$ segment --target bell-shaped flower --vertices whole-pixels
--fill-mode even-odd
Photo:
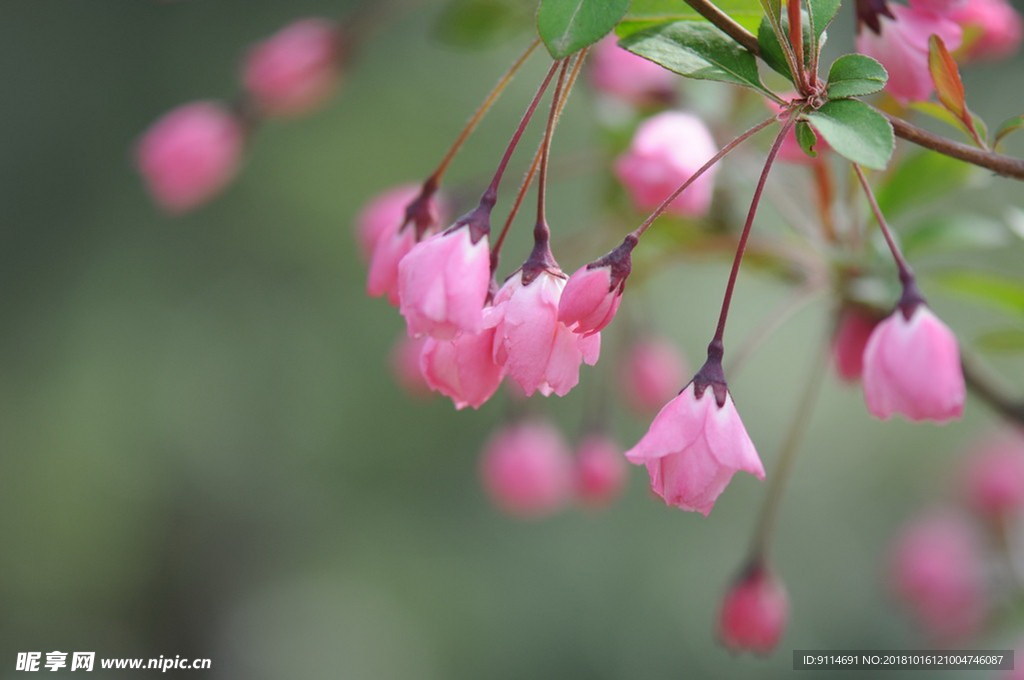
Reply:
[[[719,618],[718,633],[722,643],[734,651],[747,651],[764,655],[774,650],[785,631],[789,615],[789,600],[783,583],[763,566],[756,564],[750,567],[735,581],[723,600]]]
[[[451,398],[456,408],[460,410],[468,406],[477,409],[491,397],[500,385],[505,370],[494,361],[493,352],[495,332],[492,327],[475,334],[463,333],[450,340],[442,340],[426,337],[420,359],[420,368],[429,387]]]
[[[536,517],[550,514],[562,506],[568,499],[572,486],[570,454],[560,433],[547,422],[534,421],[510,425],[494,435],[485,447],[481,463],[481,476],[485,490],[498,508],[511,515],[527,517]]]
[[[605,435],[593,433],[587,436],[578,447],[575,460],[577,495],[584,504],[592,506],[605,506],[619,496],[626,481],[626,466],[620,450],[614,441]]]
[[[631,271],[631,251],[638,241],[632,234],[615,250],[576,271],[568,280],[560,298],[558,319],[576,333],[588,335],[601,331],[611,322],[619,307],[626,279]]]
[[[392,232],[405,221],[406,208],[419,194],[421,186],[409,183],[386,190],[370,199],[355,218],[354,229],[357,242],[364,259],[369,260],[381,235]]]
[[[398,270],[400,261],[408,254],[417,243],[435,232],[438,224],[439,212],[438,202],[435,196],[436,187],[428,181],[421,189],[417,197],[406,206],[403,218],[389,227],[382,229],[378,234],[370,257],[367,280],[367,293],[373,297],[385,296],[392,305],[399,306]]]
[[[849,306],[840,311],[832,341],[832,352],[836,372],[842,380],[850,382],[859,380],[863,371],[863,362],[865,349],[872,332],[879,320],[869,312],[853,306]]]

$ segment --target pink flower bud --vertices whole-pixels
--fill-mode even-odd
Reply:
[[[397,383],[410,397],[421,398],[429,395],[431,390],[420,368],[420,360],[425,340],[421,338],[410,338],[404,335],[399,337],[392,349],[390,357],[392,371]]]
[[[405,221],[406,206],[419,195],[420,186],[416,184],[405,184],[389,189],[374,197],[362,208],[355,221],[355,229],[357,240],[364,258],[369,259],[381,235],[392,232]]]
[[[766,473],[728,392],[724,390],[724,400],[720,405],[713,387],[707,387],[697,398],[693,382],[659,411],[645,436],[624,455],[631,463],[646,465],[650,477],[652,490],[668,504],[707,516],[736,471],[743,470],[763,480]]]
[[[678,386],[684,382],[687,369],[686,362],[673,344],[667,340],[657,337],[650,337],[633,343],[625,353],[620,370],[620,381],[624,397],[631,408],[638,413],[648,415],[655,412],[678,393]]]
[[[968,0],[950,14],[950,18],[964,29],[965,56],[970,59],[1002,59],[1013,55],[1019,49],[1024,33],[1024,21],[1021,16],[1007,0]]]
[[[528,422],[509,426],[496,433],[485,447],[481,468],[483,485],[497,507],[512,515],[534,517],[550,514],[565,503],[571,488],[570,454],[559,432],[551,425],[541,422]]]
[[[367,293],[373,297],[386,296],[392,305],[398,306],[399,300],[398,270],[400,262],[419,241],[435,233],[438,222],[439,211],[438,202],[432,188],[424,187],[419,194],[406,208],[403,220],[390,227],[385,227],[379,232],[370,258],[367,282]]]
[[[718,152],[713,139],[704,123],[694,115],[680,112],[663,112],[648,119],[639,126],[628,149],[615,163],[615,173],[627,190],[637,208],[646,211],[654,209]],[[667,213],[689,217],[700,217],[708,212],[713,194],[715,167],[706,172],[668,206]]]
[[[965,488],[968,501],[979,513],[994,519],[1000,519],[1024,510],[1024,434],[1020,430],[1008,429],[995,435],[990,436],[975,449],[968,461],[965,476]]]
[[[600,354],[600,333],[584,336],[576,334],[558,320],[559,300],[565,285],[565,278],[544,270],[525,284],[520,271],[510,277],[495,296],[493,309],[485,316],[485,325],[496,329],[494,352],[496,361],[505,367],[507,373],[530,397],[536,390],[548,397],[552,392],[562,397],[578,384],[580,363],[595,365]]]
[[[674,74],[658,65],[634,54],[618,46],[614,36],[610,36],[598,42],[593,48],[589,62],[591,83],[598,91],[630,103],[641,105],[651,102],[664,101],[671,97],[677,79]]]
[[[961,517],[950,513],[934,511],[909,523],[897,538],[893,547],[890,578],[893,591],[908,607],[920,625],[940,641],[946,643],[965,638],[978,629],[987,609],[985,578],[985,568],[972,527]]]
[[[137,146],[137,165],[154,200],[169,213],[183,213],[205,202],[219,192],[236,174],[244,144],[244,132],[239,119],[216,102],[201,101],[183,105],[164,115],[143,134]]]
[[[620,304],[624,281],[620,279],[617,283],[613,277],[611,264],[592,268],[588,265],[580,268],[568,279],[559,301],[558,320],[574,331],[586,336],[603,330],[613,318]]]
[[[494,362],[493,351],[495,332],[491,327],[476,334],[463,333],[450,340],[426,339],[420,359],[420,367],[429,387],[451,398],[456,408],[460,410],[468,406],[477,409],[492,396],[501,383],[504,373],[503,368]]]
[[[584,503],[594,506],[606,505],[619,496],[626,480],[625,462],[618,446],[607,436],[592,434],[581,443],[576,453],[576,486],[578,495]]]
[[[885,88],[892,96],[903,102],[925,101],[929,98],[934,88],[928,65],[928,41],[932,34],[938,35],[950,51],[957,49],[961,43],[962,33],[960,26],[950,19],[935,13],[895,4],[889,7],[896,20],[881,17],[881,33],[877,34],[872,31],[861,31],[856,38],[856,50],[879,61],[888,70],[889,78]]]
[[[878,322],[876,318],[864,310],[853,306],[847,306],[840,313],[833,338],[833,357],[837,373],[841,379],[850,382],[859,380],[863,370],[864,351],[871,334]]]
[[[282,116],[303,114],[320,106],[335,91],[341,75],[342,42],[338,28],[333,22],[324,19],[308,18],[293,22],[252,48],[245,60],[243,71],[243,83],[262,114]]]
[[[475,335],[482,330],[482,312],[490,284],[489,244],[485,233],[475,240],[469,227],[458,226],[419,242],[399,263],[399,286],[400,312],[405,317],[410,335],[415,336],[426,334],[441,340],[454,338],[459,331]]]
[[[769,654],[777,645],[785,630],[789,615],[789,600],[783,584],[763,566],[755,565],[747,570],[731,587],[723,600],[719,621],[719,636],[724,645],[735,651],[747,651],[759,654]]]
[[[885,420],[898,413],[913,421],[930,420],[944,422],[961,417],[965,396],[965,386],[957,340],[948,327],[937,318],[924,303],[916,304],[908,319],[903,309],[899,308],[875,328],[870,337],[864,353],[863,380],[864,395],[869,412],[876,417]]]

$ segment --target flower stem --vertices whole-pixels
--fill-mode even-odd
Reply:
[[[853,164],[854,171],[864,191],[870,206],[895,261],[898,269],[900,279],[904,286],[912,286],[914,282],[914,275],[895,240],[891,230],[882,212],[874,194],[861,168],[857,165]]]
[[[539,168],[537,199],[537,228],[543,227],[546,233],[541,235],[545,239],[549,238],[550,234],[546,224],[546,187],[551,143],[561,95],[565,81],[569,63],[569,59],[563,59],[551,103],[543,140],[541,146],[541,160]]]

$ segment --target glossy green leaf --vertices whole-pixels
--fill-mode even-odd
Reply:
[[[901,157],[899,162],[877,190],[878,200],[884,214],[892,217],[910,208],[926,206],[933,201],[950,194],[965,183],[972,173],[974,167],[964,162],[936,152],[922,149]]]
[[[539,34],[552,57],[559,59],[570,55],[583,48],[593,44],[612,31],[625,14],[629,6],[629,0],[542,0],[537,15],[537,25]]]
[[[1019,115],[1011,118],[1005,121],[997,128],[993,142],[993,147],[998,146],[1003,139],[1008,135],[1016,131],[1024,128],[1024,115]]]
[[[762,92],[767,92],[760,80],[754,56],[709,23],[681,21],[657,26],[631,35],[620,41],[622,47],[681,75],[692,78],[725,82],[751,87]]]
[[[868,168],[884,169],[891,157],[894,146],[894,135],[890,123],[877,111],[861,101],[852,99],[841,99],[828,102],[818,110],[808,114],[808,121],[836,152],[853,162]]]
[[[881,90],[884,86],[888,79],[888,73],[882,65],[872,58],[861,54],[846,54],[835,60],[831,66],[828,77],[828,97],[834,99],[867,95]]]
[[[839,10],[841,4],[841,0],[808,0],[808,4],[810,8],[810,19],[815,36],[820,38],[828,26],[835,17]]]
[[[801,121],[796,124],[795,131],[796,138],[803,151],[812,158],[817,157],[818,154],[815,148],[817,141],[817,135],[805,121]]]
[[[632,0],[629,11],[615,31],[622,38],[657,24],[683,20],[690,21],[707,21],[683,0]],[[715,5],[743,27],[751,31],[756,30],[764,14],[759,0],[718,0]]]
[[[936,281],[943,288],[951,293],[971,298],[990,305],[1019,315],[1024,316],[1024,280],[1014,278],[1000,274],[965,270],[942,272],[935,276]]]
[[[769,67],[784,76],[789,80],[793,81],[783,48],[778,39],[770,21],[766,17],[759,25],[757,34],[761,57]],[[805,66],[810,66],[815,37],[812,32],[808,13],[802,12],[803,29],[804,57]],[[788,32],[788,16],[782,16],[779,22],[780,29],[784,34]]]
[[[1004,247],[1012,241],[1010,232],[1005,225],[996,220],[984,216],[965,214],[932,216],[916,224],[910,229],[904,230],[901,236],[901,242],[905,254],[910,257],[922,254],[941,252],[963,252],[969,250],[980,250]]]
[[[989,331],[978,337],[975,341],[975,345],[980,349],[994,353],[1017,353],[1024,352],[1024,328],[1006,328]]]

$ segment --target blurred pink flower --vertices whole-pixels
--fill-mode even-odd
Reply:
[[[599,91],[630,103],[642,105],[652,101],[664,101],[672,94],[677,77],[671,72],[653,62],[638,56],[618,46],[615,36],[609,36],[596,44],[592,50],[589,62],[589,75],[593,87]]]
[[[391,188],[373,197],[363,207],[355,220],[355,232],[360,250],[365,259],[369,259],[381,235],[394,230],[404,222],[406,206],[419,195],[420,185],[410,183]]]
[[[605,435],[591,434],[585,438],[578,448],[575,459],[577,492],[581,500],[588,505],[597,506],[607,505],[621,494],[626,478],[625,462],[620,449],[614,441]]]
[[[383,225],[377,235],[370,258],[367,279],[367,293],[372,297],[386,296],[389,302],[395,306],[399,306],[399,264],[418,242],[436,233],[440,213],[439,202],[436,193],[422,189],[407,207],[403,219],[392,226]]]
[[[1018,429],[1007,429],[988,437],[975,446],[967,462],[964,478],[964,484],[968,502],[979,512],[994,519],[1000,519],[1024,510],[1024,433]]]
[[[1006,0],[967,0],[949,16],[964,29],[964,55],[969,59],[1001,59],[1009,57],[1019,50],[1024,34],[1024,20],[1019,12]]]
[[[766,655],[775,649],[785,630],[789,614],[789,599],[782,583],[763,566],[754,566],[741,576],[730,588],[723,601],[720,613],[718,631],[720,639],[726,646],[735,651],[747,651]]]
[[[571,491],[571,457],[560,433],[552,426],[543,422],[535,421],[510,425],[498,431],[485,446],[481,466],[481,473],[484,486],[495,505],[506,513],[519,516],[533,517],[551,514],[565,503]]]
[[[833,338],[833,355],[836,371],[841,379],[850,382],[859,380],[862,374],[865,349],[872,332],[879,321],[874,316],[856,307],[847,306],[840,313]]]
[[[687,368],[686,362],[674,344],[663,338],[652,336],[633,342],[627,349],[622,359],[619,374],[620,385],[627,404],[638,413],[645,414],[656,412],[659,408],[678,394],[686,376]]]
[[[451,398],[456,408],[460,410],[468,406],[476,409],[489,400],[501,383],[505,370],[493,360],[494,329],[490,328],[475,334],[463,333],[450,340],[426,339],[420,359],[420,368],[430,388]]]

